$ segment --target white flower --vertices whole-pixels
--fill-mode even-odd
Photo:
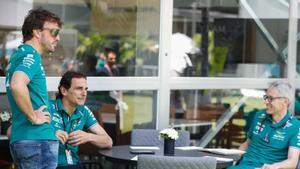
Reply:
[[[162,129],[164,130],[160,131],[160,138],[163,139],[173,139],[175,140],[179,138],[178,132],[174,129],[172,128],[168,128],[166,129]]]
[[[9,121],[11,117],[11,114],[7,111],[2,111],[4,112],[0,112],[0,120],[4,122]]]

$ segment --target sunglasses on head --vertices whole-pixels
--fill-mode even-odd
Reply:
[[[49,30],[51,36],[53,37],[57,37],[60,31],[60,29],[56,28],[50,29],[52,28],[42,28],[42,30]]]

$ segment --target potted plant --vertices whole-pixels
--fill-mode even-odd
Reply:
[[[0,135],[6,135],[6,132],[8,128],[11,124],[10,123],[11,117],[11,113],[7,112],[9,111],[3,110],[5,111],[0,112]]]
[[[160,131],[160,139],[164,139],[164,155],[166,155],[170,156],[174,155],[175,141],[175,140],[179,138],[178,132],[174,129],[172,128],[168,128],[166,129],[162,129],[164,130]]]

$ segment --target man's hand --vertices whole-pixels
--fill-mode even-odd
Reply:
[[[56,136],[62,144],[65,144],[68,140],[68,133],[62,130],[57,130],[55,134],[56,134]]]
[[[50,113],[48,112],[43,112],[43,111],[47,106],[44,105],[42,106],[37,110],[34,110],[34,112],[35,116],[32,118],[28,120],[34,125],[40,125],[44,123],[50,123]]]
[[[69,134],[69,136],[68,143],[71,144],[73,145],[71,146],[77,146],[81,144],[83,144],[90,141],[90,135],[92,134],[83,131],[81,130],[77,130]]]

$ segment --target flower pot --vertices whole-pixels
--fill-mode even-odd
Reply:
[[[174,155],[175,141],[174,139],[164,139],[164,155],[168,156],[172,156]]]

